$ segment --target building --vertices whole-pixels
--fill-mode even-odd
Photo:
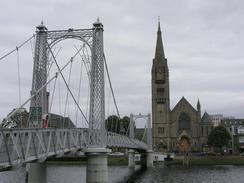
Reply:
[[[191,151],[199,151],[203,150],[206,145],[207,141],[207,137],[213,128],[213,124],[211,120],[210,115],[206,111],[202,117],[201,114],[201,107],[199,99],[196,103],[196,106],[192,106],[185,97],[182,97],[179,102],[175,105],[173,109],[170,109],[169,71],[167,60],[164,53],[161,31],[160,27],[160,23],[158,23],[158,27],[157,36],[155,56],[153,60],[152,68],[151,72],[152,102],[152,115],[153,151],[178,151],[178,138],[183,132],[188,134],[190,138],[191,146]]]
[[[223,114],[211,114],[210,116],[214,126],[219,126],[221,124],[221,120],[230,119],[235,119],[235,117],[231,116],[223,116]]]
[[[243,153],[244,151],[244,119],[222,119],[220,124],[226,128],[231,135],[232,139],[231,140],[231,148],[233,153]]]
[[[64,117],[60,115],[52,113],[49,115],[49,119],[48,126],[50,128],[74,128],[76,127],[72,121],[69,117]]]

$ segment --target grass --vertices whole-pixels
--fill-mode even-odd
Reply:
[[[86,157],[69,158],[65,157],[67,158],[55,158],[49,159],[47,160],[47,164],[53,165],[57,164],[64,165],[86,165]],[[108,156],[108,165],[128,165],[128,157],[124,156]]]
[[[244,157],[240,156],[209,156],[207,157],[192,157],[190,160],[190,165],[244,165]]]
[[[190,166],[206,166],[223,165],[244,165],[244,157],[240,156],[212,156],[198,157],[192,156],[194,157],[190,157]],[[173,161],[165,162],[165,165],[169,166],[174,165],[182,165],[182,160],[178,159],[174,159]]]
[[[244,156],[209,156],[201,157],[193,156],[191,157],[190,158],[190,166],[204,166],[223,165],[244,165]],[[86,157],[80,157],[78,158],[58,158],[48,159],[47,163],[49,164],[53,164],[72,165],[86,165]],[[113,165],[124,166],[128,165],[128,157],[126,156],[108,156],[108,165]],[[164,164],[168,166],[175,165],[182,165],[182,160],[178,159],[174,159],[173,161],[165,161]]]
[[[128,157],[126,156],[108,156],[108,165],[128,165]]]

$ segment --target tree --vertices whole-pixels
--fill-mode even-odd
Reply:
[[[108,117],[105,121],[105,126],[107,130],[107,131],[119,133],[120,124],[120,120],[118,116],[114,115],[110,115],[112,116],[108,116]]]
[[[124,116],[120,121],[120,126],[121,124],[120,128],[120,132],[124,134],[126,134],[127,130],[129,134],[129,130],[130,118],[128,116]]]
[[[105,124],[107,131],[123,134],[125,134],[127,131],[129,126],[130,120],[131,119],[127,116],[124,116],[121,120],[118,116],[114,115],[110,115],[112,116],[107,116],[109,117],[105,120]]]
[[[25,108],[21,108],[21,109],[13,114],[13,112],[16,110],[14,109],[8,114],[6,118],[4,118],[0,126],[0,128],[16,128],[27,127],[28,120],[29,116],[29,114]]]
[[[220,152],[223,146],[227,146],[231,137],[229,133],[226,129],[226,128],[222,126],[217,126],[219,127],[215,127],[211,132],[208,137],[208,141],[207,143],[209,146],[219,148]]]

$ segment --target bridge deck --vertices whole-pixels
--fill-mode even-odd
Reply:
[[[7,167],[16,166],[20,166],[21,164],[33,161],[45,161],[46,158],[53,156],[62,156],[66,153],[74,153],[78,151],[84,151],[87,149],[89,141],[88,129],[75,128],[71,129],[54,129],[50,128],[46,129],[41,128],[31,129],[0,129],[0,170]],[[108,132],[107,135],[107,147],[110,148],[118,147],[121,148],[127,148],[141,150],[147,150],[147,145],[141,141],[117,134],[116,133]]]

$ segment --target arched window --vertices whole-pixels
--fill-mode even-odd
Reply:
[[[179,128],[180,132],[182,130],[190,130],[190,124],[191,120],[188,114],[184,112],[182,113],[181,113],[178,120],[179,122]]]

